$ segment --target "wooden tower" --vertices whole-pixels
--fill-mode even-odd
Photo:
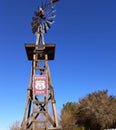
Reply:
[[[57,115],[56,108],[56,104],[54,94],[54,89],[52,83],[49,66],[48,64],[48,60],[54,60],[55,50],[55,44],[45,44],[44,41],[43,34],[38,32],[36,42],[35,44],[25,44],[25,47],[28,59],[32,61],[32,68],[30,76],[30,82],[28,88],[28,92],[27,96],[26,105],[24,112],[24,116],[23,121],[21,126],[21,130],[59,130],[58,120]]]

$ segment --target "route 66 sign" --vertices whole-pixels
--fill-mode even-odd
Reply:
[[[39,95],[37,96],[42,95],[47,95],[48,91],[48,79],[47,75],[34,75],[33,78],[33,94],[35,95]]]

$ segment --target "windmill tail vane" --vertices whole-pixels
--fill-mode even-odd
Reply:
[[[59,1],[60,0],[52,0],[52,3],[55,3]]]

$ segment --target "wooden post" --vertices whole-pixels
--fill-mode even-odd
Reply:
[[[55,122],[57,129],[59,127],[58,123],[58,119],[56,111],[55,99],[52,99],[55,101],[52,102],[52,106],[53,114]],[[49,66],[47,61],[46,67],[47,66],[46,68],[48,77],[49,85],[52,86],[52,82],[50,72]],[[51,92],[53,95],[54,98],[54,92],[52,87]]]

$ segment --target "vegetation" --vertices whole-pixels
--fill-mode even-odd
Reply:
[[[10,127],[9,130],[20,130],[21,126],[20,122],[18,121],[14,122]]]
[[[95,92],[91,94],[89,94],[85,97],[82,99],[80,99],[79,103],[65,103],[67,104],[63,105],[63,108],[61,112],[61,121],[62,127],[64,130],[72,126],[72,130],[73,130],[74,127],[84,126],[86,130],[102,130],[106,128],[116,127],[116,98],[113,96],[108,96],[108,92],[106,89],[105,91],[101,91]],[[67,122],[69,123],[66,123]]]
[[[101,130],[105,129],[114,128],[116,127],[116,97],[109,95],[107,90],[103,91],[100,91],[91,93],[84,97],[85,98],[80,99],[78,103],[68,102],[67,103],[63,105],[63,107],[61,111],[61,121],[60,121],[62,128],[62,130]],[[17,120],[15,123],[13,123],[9,130],[20,130],[20,124]]]
[[[61,123],[61,125],[65,130],[68,129],[66,130],[70,129],[68,128],[73,129],[76,123],[76,118],[75,114],[77,111],[77,104],[75,103],[70,102],[66,103],[64,106],[63,104],[63,108],[61,112],[61,120],[62,118]]]

